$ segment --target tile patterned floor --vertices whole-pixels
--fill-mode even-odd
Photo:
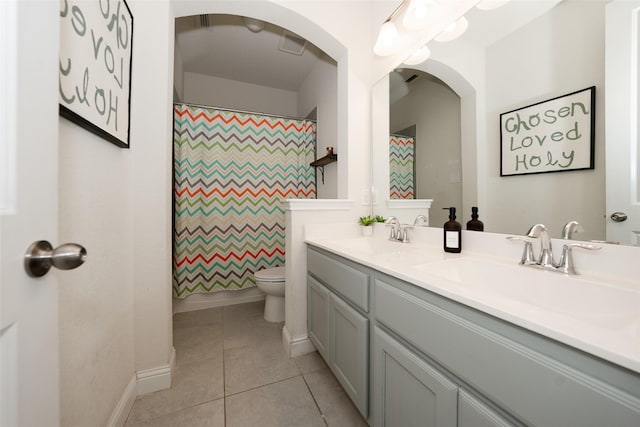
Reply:
[[[174,345],[177,353],[172,388],[138,397],[124,427],[243,427],[247,426],[274,427],[324,427],[358,427],[367,425],[317,352],[292,359],[287,358],[282,345],[281,331],[283,324],[268,323],[263,318],[264,301],[178,314],[174,316]]]

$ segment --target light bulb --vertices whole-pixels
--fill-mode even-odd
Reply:
[[[441,42],[445,42],[454,40],[459,37],[467,30],[469,23],[467,19],[463,16],[453,23],[447,26],[434,40]]]
[[[410,0],[410,1],[404,15],[403,22],[404,27],[409,30],[418,30],[423,29],[428,22],[428,13],[430,4],[430,0]]]
[[[395,25],[393,22],[388,20],[382,26],[374,48],[374,54],[381,56],[387,56],[393,54],[397,46],[396,46],[399,39],[399,34]]]
[[[402,62],[408,65],[416,65],[421,63],[427,60],[430,55],[430,51],[427,45],[425,45],[415,51],[412,55]]]

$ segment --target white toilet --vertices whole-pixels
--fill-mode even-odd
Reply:
[[[280,322],[285,320],[285,266],[277,267],[260,270],[254,273],[254,278],[257,286],[262,292],[266,294],[264,314],[264,319],[269,322]]]

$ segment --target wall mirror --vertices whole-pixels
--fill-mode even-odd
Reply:
[[[628,57],[631,36],[639,34],[631,28],[631,15],[637,13],[640,3],[619,1],[511,1],[501,8],[491,11],[471,10],[465,15],[470,23],[467,33],[455,41],[446,43],[430,42],[431,58],[422,64],[410,67],[401,64],[374,86],[372,91],[373,161],[374,212],[399,216],[393,210],[390,195],[389,143],[391,133],[415,126],[415,197],[434,199],[429,219],[432,226],[439,226],[446,221],[446,213],[440,207],[457,206],[459,222],[464,223],[469,219],[472,206],[478,206],[486,231],[522,235],[535,223],[545,223],[554,237],[559,237],[565,223],[574,219],[581,224],[583,231],[573,236],[579,240],[604,240],[637,245],[640,226],[626,223],[627,229],[617,234],[609,230],[620,225],[610,218],[614,210],[632,210],[640,197],[637,183],[633,183],[630,172],[639,159],[623,158],[625,168],[608,166],[610,148],[618,144],[623,152],[638,153],[630,148],[635,120],[613,124],[620,117],[627,117],[633,87],[617,88],[615,96],[610,80],[626,80],[623,71],[631,75],[632,65],[610,65],[616,57]],[[588,170],[500,177],[500,114],[586,88],[596,86],[595,169]],[[434,119],[432,126],[459,122],[458,132],[430,129],[427,137],[421,137],[420,127],[429,127],[417,116],[435,108],[440,113],[452,109],[447,118]],[[625,184],[625,204],[615,209],[605,185],[613,182]],[[421,192],[421,174],[443,181],[446,185],[427,193]],[[446,101],[435,102],[447,86],[459,98],[459,105],[450,109]],[[428,144],[436,144],[446,155],[433,153],[425,159],[419,156],[429,151]],[[627,135],[610,136],[608,128],[630,129]],[[609,33],[613,27],[628,28],[615,38]],[[627,175],[620,178],[614,176],[628,166]],[[459,146],[459,158],[455,153],[455,146]],[[608,97],[605,105],[605,84]]]

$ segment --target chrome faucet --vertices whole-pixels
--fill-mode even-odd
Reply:
[[[583,227],[576,221],[574,220],[566,223],[563,229],[562,233],[561,238],[565,240],[572,240],[574,234],[584,231]]]
[[[526,237],[512,236],[506,238],[510,240],[524,241],[525,243],[523,254],[520,263],[522,265],[530,266],[546,270],[560,272],[566,274],[577,274],[573,264],[572,253],[572,248],[578,248],[588,250],[598,250],[602,247],[589,244],[579,243],[570,243],[564,244],[560,260],[556,263],[553,258],[552,247],[551,240],[547,228],[542,224],[535,224],[528,232]],[[567,239],[571,237],[574,232],[583,231],[576,221],[570,221],[565,225],[562,235],[563,239]],[[532,243],[530,238],[540,238],[540,253],[537,261],[533,254]]]
[[[527,233],[527,237],[540,239],[540,254],[537,263],[541,268],[548,269],[555,269],[553,257],[551,241],[547,228],[542,224],[534,224]]]
[[[428,219],[425,215],[421,214],[420,214],[415,218],[413,226],[423,226],[425,227],[428,226]]]
[[[407,230],[410,227],[406,225],[402,225],[396,217],[390,216],[385,220],[385,224],[392,227],[390,233],[389,240],[395,241],[399,241],[404,243],[408,243],[409,241]]]

